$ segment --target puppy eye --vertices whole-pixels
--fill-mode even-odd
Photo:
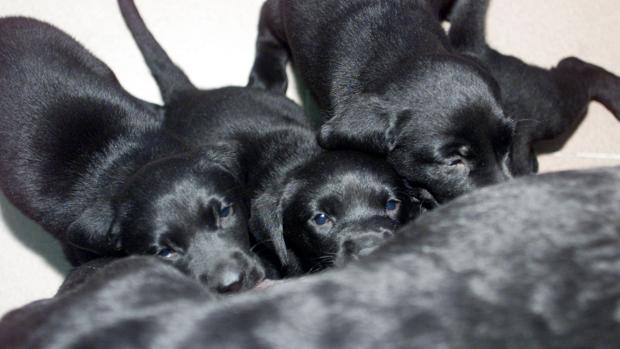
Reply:
[[[397,210],[400,206],[400,201],[393,199],[391,199],[386,202],[385,207],[386,211],[393,211]]]
[[[174,249],[166,247],[166,248],[161,249],[157,254],[158,256],[169,259],[172,258],[176,257],[178,254]]]
[[[232,205],[227,205],[229,206],[222,207],[219,211],[219,215],[221,218],[225,218],[232,214],[233,210]]]
[[[326,214],[322,213],[318,213],[320,214],[315,215],[313,219],[313,220],[315,223],[315,224],[320,226],[324,225],[329,222],[329,218]]]

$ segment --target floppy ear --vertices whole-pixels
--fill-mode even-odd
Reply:
[[[385,155],[394,150],[398,137],[398,129],[399,114],[390,107],[388,103],[379,96],[367,94],[361,94],[352,98],[337,109],[333,117],[321,127],[317,140],[322,147],[329,149],[351,149]]]
[[[120,239],[120,231],[119,227],[115,222],[115,214],[111,204],[101,200],[83,211],[81,215],[73,222],[68,227],[66,233],[67,242],[78,249],[85,250],[101,256],[107,256],[116,254],[121,250]]]
[[[288,201],[288,199],[294,192],[299,182],[292,181],[285,185],[276,185],[273,183],[251,203],[251,214],[249,223],[251,231],[259,242],[264,241],[270,241],[283,267],[289,266],[289,258],[284,238],[283,219],[284,204]]]
[[[212,162],[218,164],[229,172],[238,180],[240,180],[245,177],[241,167],[239,152],[241,148],[241,144],[236,141],[228,141],[226,142],[219,142],[202,146],[201,145],[201,152],[202,156],[198,166],[209,166]]]

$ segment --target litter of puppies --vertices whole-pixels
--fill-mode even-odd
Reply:
[[[75,266],[56,295],[15,310],[0,320],[0,345],[4,348],[214,347],[403,348],[419,347],[472,348],[524,347],[531,348],[607,348],[620,341],[620,217],[616,214],[620,195],[620,167],[539,175],[534,145],[560,136],[581,120],[591,100],[599,101],[620,120],[620,78],[603,68],[573,57],[563,59],[554,69],[541,69],[489,48],[484,34],[488,1],[266,0],[261,12],[255,60],[247,87],[196,88],[149,31],[132,0],[118,0],[120,11],[159,88],[164,105],[145,102],[124,91],[108,67],[67,34],[49,24],[25,17],[0,17],[0,188],[12,203],[60,241],[68,260]],[[321,125],[315,127],[300,106],[285,97],[289,61],[319,105]],[[445,20],[451,24],[447,32],[440,26]]]

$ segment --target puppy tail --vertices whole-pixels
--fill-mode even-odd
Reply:
[[[118,0],[118,2],[123,18],[143,56],[145,61],[158,85],[164,103],[168,104],[179,92],[187,90],[193,90],[195,88],[187,76],[170,58],[165,51],[153,36],[146,26],[133,0]]]
[[[456,49],[462,52],[470,52],[478,55],[486,52],[488,48],[486,41],[486,17],[489,5],[489,0],[458,0],[453,6],[448,15],[449,23],[450,21],[449,37],[452,44]]]

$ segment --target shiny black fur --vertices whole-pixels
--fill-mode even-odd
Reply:
[[[572,57],[561,60],[557,66],[548,70],[529,65],[515,57],[504,55],[489,47],[485,41],[486,15],[490,0],[456,0],[454,6],[450,11],[449,18],[451,25],[449,35],[451,41],[455,48],[477,60],[489,70],[500,86],[502,104],[507,116],[514,120],[516,125],[513,148],[511,153],[513,174],[522,175],[536,172],[538,168],[536,157],[533,147],[537,141],[554,139],[575,126],[585,115],[589,102],[594,99],[600,102],[620,120],[620,78],[602,68]]]
[[[285,66],[289,59],[316,99],[325,120],[318,138],[320,144],[328,149],[351,148],[384,155],[400,174],[423,193],[429,203],[443,202],[475,188],[504,181],[512,176],[509,167],[509,153],[514,126],[502,109],[498,85],[485,68],[453,48],[440,24],[451,1],[353,0],[349,1],[327,0],[268,0],[262,9],[257,42],[257,52],[249,86],[258,86],[282,93],[287,85]]]
[[[251,287],[263,277],[263,270],[249,250],[248,213],[235,164],[218,156],[225,144],[198,150],[187,146],[185,142],[162,128],[163,114],[160,108],[135,98],[123,89],[110,69],[69,36],[48,24],[25,18],[2,18],[0,22],[0,144],[0,186],[8,198],[23,212],[60,240],[69,259],[75,266],[98,256],[121,256],[133,254],[157,254],[170,260],[212,288],[226,292]]]
[[[620,196],[620,167],[596,170],[564,172],[524,178],[503,185],[486,188],[460,198],[402,228],[391,241],[373,254],[373,258],[336,270],[285,283],[264,291],[249,292],[232,299],[216,302],[195,283],[161,262],[144,258],[115,262],[84,278],[77,279],[57,297],[37,302],[9,314],[0,322],[0,344],[12,348],[143,348],[147,347],[192,348],[490,348],[613,348],[620,342],[620,221],[617,213]]]
[[[386,162],[374,156],[352,151],[326,151],[317,146],[315,131],[309,124],[300,107],[283,96],[256,88],[229,87],[212,90],[200,90],[194,87],[186,76],[170,59],[145,26],[133,2],[129,0],[118,0],[125,20],[158,84],[165,102],[165,127],[191,144],[198,145],[220,142],[229,143],[229,150],[220,155],[238,163],[251,210],[250,227],[257,243],[268,245],[277,256],[276,266],[280,265],[288,275],[311,272],[334,264],[340,265],[369,253],[392,235],[395,228],[420,212],[419,206],[414,207],[404,182]],[[324,213],[329,219],[325,224],[317,225],[313,217]],[[399,203],[393,211],[385,208],[389,200],[395,200]]]

